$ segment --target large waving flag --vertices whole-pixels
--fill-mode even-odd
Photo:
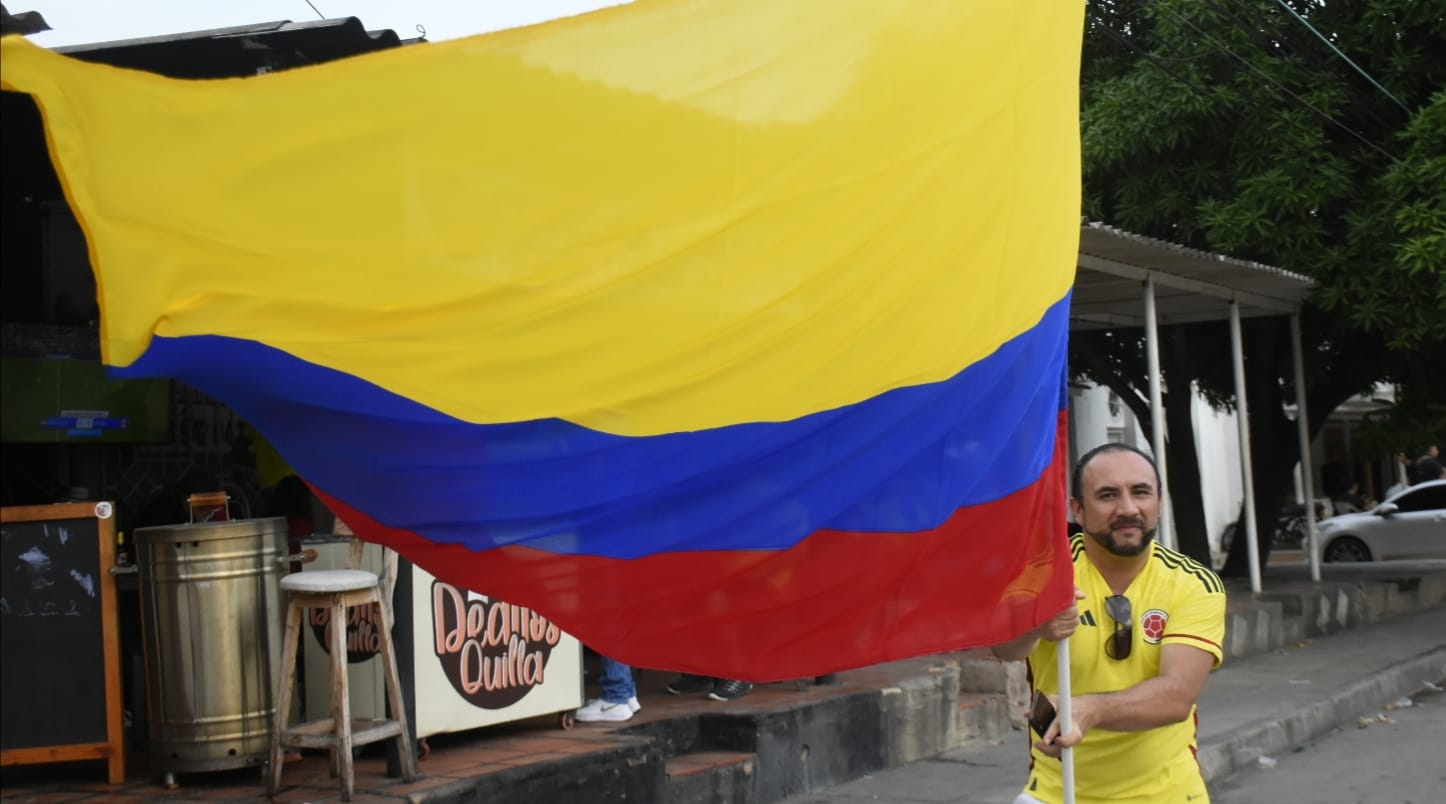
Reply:
[[[233,80],[183,81],[71,60],[10,36],[3,43],[4,87],[36,96],[70,203],[86,231],[100,290],[103,356],[114,377],[173,376],[224,401],[260,430],[361,538],[389,545],[440,578],[540,611],[600,651],[631,664],[755,680],[796,677],[1013,638],[1069,604],[1072,578],[1065,532],[1065,354],[1080,205],[1077,94],[1083,4],[879,0],[660,0],[476,38],[410,47],[287,72]]]

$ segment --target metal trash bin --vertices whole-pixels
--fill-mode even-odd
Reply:
[[[149,752],[153,770],[167,773],[219,770],[266,764],[274,713],[274,680],[279,657],[281,607],[278,577],[286,554],[287,528],[284,517],[142,528],[135,531],[146,669]]]

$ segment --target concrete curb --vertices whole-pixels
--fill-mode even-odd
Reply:
[[[1287,752],[1300,747],[1336,728],[1352,724],[1362,715],[1379,710],[1389,701],[1424,689],[1424,682],[1439,679],[1446,670],[1446,646],[1439,646],[1352,684],[1336,694],[1312,704],[1280,721],[1258,721],[1238,730],[1231,738],[1200,745],[1198,757],[1207,783],[1223,779],[1257,761],[1259,757]]]

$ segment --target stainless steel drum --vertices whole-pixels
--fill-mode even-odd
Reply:
[[[266,763],[274,712],[273,693],[280,633],[279,556],[283,556],[287,545],[286,519],[272,518],[141,528],[135,532],[147,681],[149,753],[153,770],[169,773],[218,770]]]

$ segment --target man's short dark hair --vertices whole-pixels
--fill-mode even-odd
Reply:
[[[1154,471],[1156,478],[1157,493],[1162,493],[1159,469],[1152,457],[1138,448],[1126,444],[1115,442],[1108,442],[1093,448],[1080,457],[1073,468],[1071,480],[1071,497],[1083,503],[1081,485],[1083,470],[1095,457],[1102,454],[1121,451],[1134,453],[1147,461]]]

